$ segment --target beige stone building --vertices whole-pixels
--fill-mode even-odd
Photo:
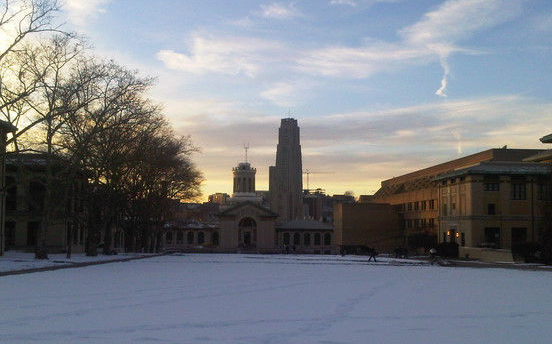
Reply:
[[[437,180],[438,176],[484,162],[520,162],[524,159],[542,152],[544,150],[528,149],[491,149],[423,169],[381,182],[381,187],[369,200],[379,203],[387,203],[393,205],[399,214],[400,220],[400,226],[404,233],[408,246],[412,248],[422,247],[426,249],[442,241],[442,234],[439,229],[440,215],[439,211],[442,198],[440,192],[441,180]]]
[[[546,195],[546,179],[551,170],[550,166],[544,164],[521,162],[500,162],[487,161],[440,175],[436,179],[439,186],[440,203],[439,210],[440,220],[438,230],[439,242],[457,242],[460,246],[460,256],[481,257],[485,248],[510,251],[516,244],[537,241],[543,224],[543,208]]]

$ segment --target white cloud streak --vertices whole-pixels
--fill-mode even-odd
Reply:
[[[100,14],[105,12],[104,6],[112,0],[62,0],[62,6],[64,10],[67,14],[68,20],[74,25],[80,27],[86,26],[87,22],[91,19],[95,18]]]
[[[178,53],[171,50],[163,50],[157,53],[157,58],[164,63],[167,68],[195,74],[203,74],[211,72],[233,75],[243,74],[251,78],[256,77],[262,67],[272,60],[277,59],[283,47],[277,42],[262,39],[252,38],[226,38],[202,37],[195,35],[192,42],[189,54]]]
[[[287,5],[280,3],[273,3],[268,5],[261,5],[260,10],[253,13],[262,17],[267,18],[278,19],[282,20],[289,19],[296,17],[301,17],[302,15],[300,11],[295,7],[294,2]]]

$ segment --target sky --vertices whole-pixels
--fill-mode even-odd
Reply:
[[[311,170],[309,188],[324,188],[328,194],[339,194],[351,190],[357,195],[375,193],[382,180],[491,148],[548,148],[537,139],[552,132],[552,0],[318,0],[314,1],[142,0],[64,0],[63,18],[67,27],[88,37],[98,55],[111,58],[158,80],[150,95],[163,106],[178,135],[189,135],[200,151],[193,159],[204,176],[203,197],[216,192],[232,193],[232,167],[244,159],[244,143],[249,143],[248,159],[257,170],[257,190],[268,190],[268,167],[275,164],[279,119],[290,116],[296,118],[301,129],[303,168]]]

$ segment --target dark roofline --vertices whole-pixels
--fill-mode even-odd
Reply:
[[[543,143],[552,143],[552,134],[549,134],[544,136],[539,140]]]
[[[223,211],[218,213],[217,216],[225,216],[229,215],[228,213],[238,208],[242,207],[246,205],[250,205],[258,209],[267,213],[268,214],[263,216],[278,217],[278,214],[275,213],[268,209],[261,206],[256,203],[249,201],[244,201],[246,202],[241,202]]]
[[[415,179],[419,179],[428,178],[432,179],[441,174],[451,172],[455,169],[452,167],[447,171],[442,171],[438,173],[428,173],[432,170],[441,168],[445,169],[448,165],[461,164],[455,167],[459,168],[476,164],[483,161],[520,161],[522,160],[510,160],[506,159],[500,160],[495,160],[498,159],[504,158],[504,156],[500,157],[501,153],[505,152],[512,154],[526,152],[530,155],[539,153],[545,149],[528,149],[506,148],[493,148],[459,158],[434,165],[408,173],[381,181],[381,186],[401,183]],[[472,159],[481,157],[480,161],[473,161]],[[465,160],[465,164],[461,162]]]
[[[530,162],[498,162],[484,161],[475,165],[446,173],[441,174],[432,179],[436,181],[470,174],[479,175],[544,175],[549,174],[552,170],[551,166],[545,164]],[[503,166],[503,168],[499,167]]]

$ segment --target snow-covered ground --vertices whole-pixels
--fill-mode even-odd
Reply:
[[[101,255],[89,257],[84,254],[72,254],[71,258],[67,259],[65,253],[61,254],[49,254],[49,259],[45,260],[36,260],[33,253],[17,251],[6,251],[4,256],[0,256],[0,272],[13,271],[48,267],[52,266],[71,265],[77,263],[116,260],[141,256],[142,254],[133,253],[113,255]]]
[[[157,257],[149,259],[13,276],[0,277],[0,343],[246,343],[405,343],[550,343],[552,338],[552,273],[499,269],[452,268],[422,265],[392,265],[388,259],[375,264],[358,257],[319,256],[211,255],[204,254]]]

